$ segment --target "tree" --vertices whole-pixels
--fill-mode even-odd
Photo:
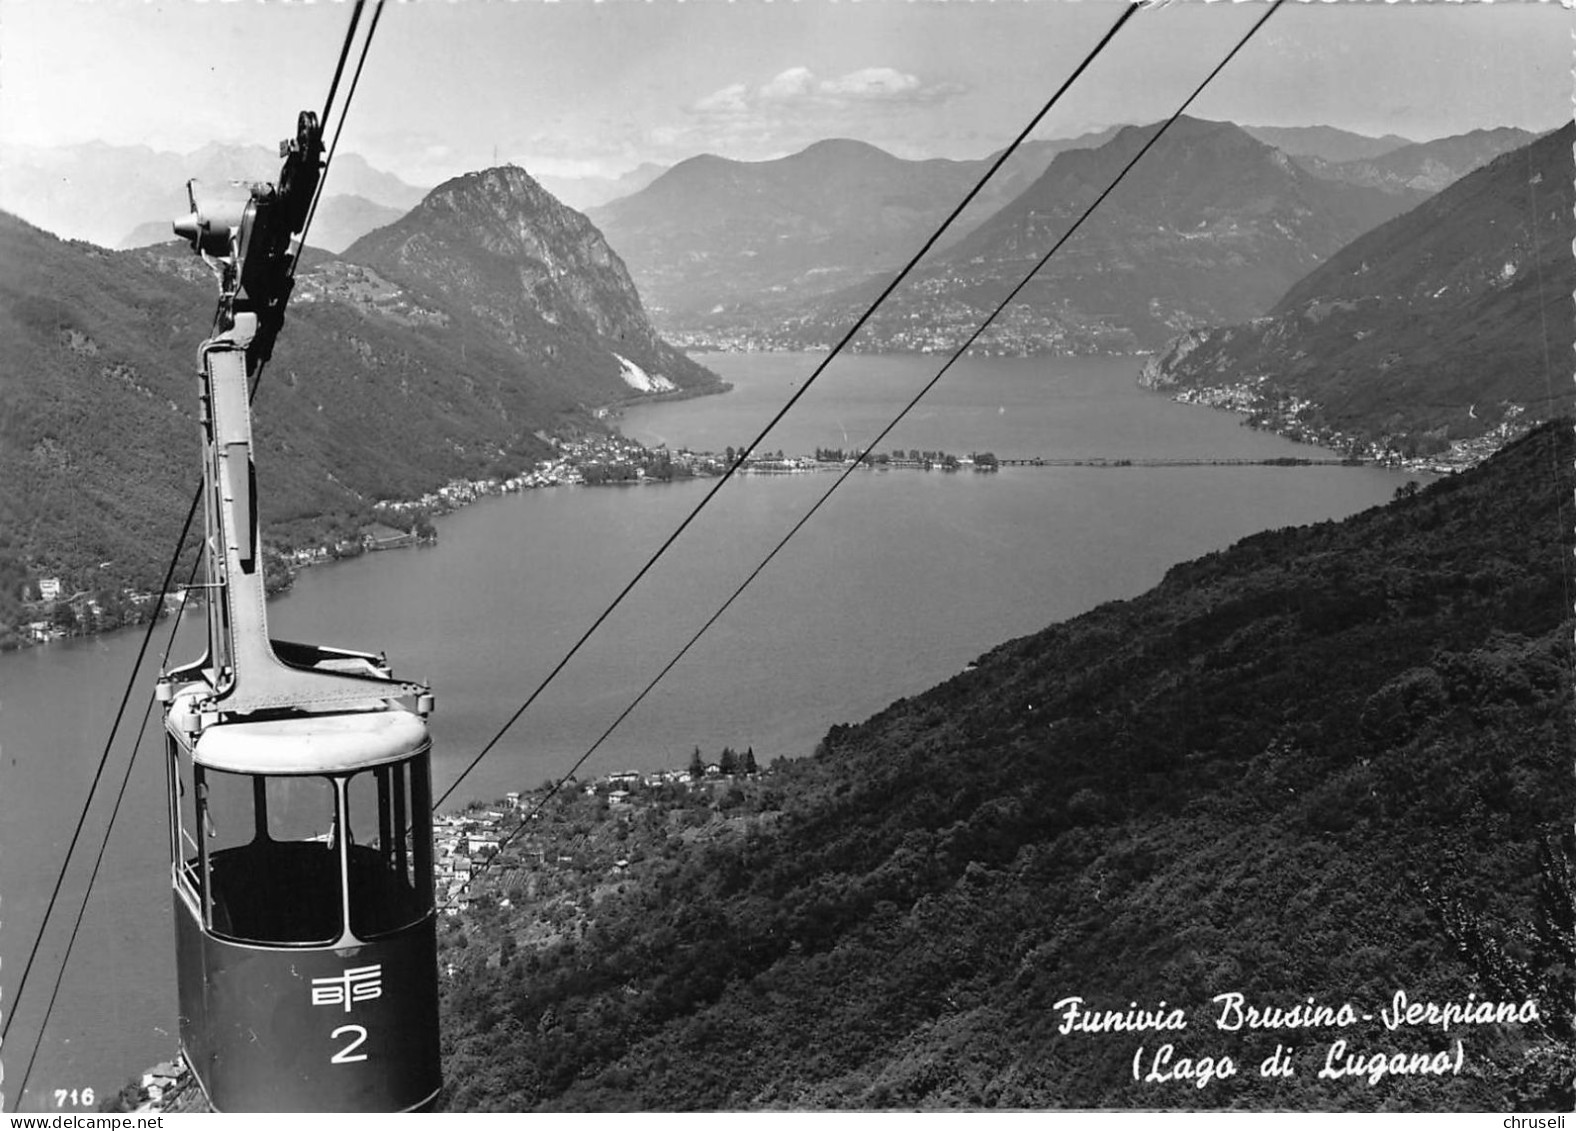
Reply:
[[[753,753],[753,745],[746,750],[742,758],[740,772],[747,775],[752,775],[758,773],[758,768],[755,757]]]
[[[739,768],[738,756],[731,746],[724,746],[719,759],[719,768],[724,775],[733,775],[737,773]]]
[[[704,776],[705,768],[705,764],[698,745],[694,748],[688,769],[689,774],[692,779],[698,779]]]

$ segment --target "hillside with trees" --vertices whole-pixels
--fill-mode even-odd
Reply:
[[[277,348],[258,388],[254,426],[265,542],[286,549],[356,537],[379,500],[415,500],[453,480],[512,476],[553,454],[550,435],[606,431],[594,415],[598,406],[648,395],[628,378],[641,365],[648,385],[666,372],[670,388],[717,389],[721,381],[655,337],[620,267],[531,290],[536,302],[554,303],[545,319],[521,308],[522,277],[541,265],[513,247],[495,248],[487,261],[491,274],[473,275],[463,296],[403,288],[364,265],[309,254]],[[195,349],[210,334],[217,287],[206,267],[178,242],[122,253],[62,239],[0,212],[0,483],[0,648],[18,643],[14,627],[46,613],[36,602],[42,578],[60,579],[62,597],[108,605],[127,593],[157,589],[199,477]],[[535,240],[539,255],[562,265],[585,245],[605,246],[581,217],[572,250],[559,237],[575,215],[536,231],[536,215],[515,211],[507,220],[517,241]],[[408,236],[429,209],[397,232]]]
[[[1453,443],[1513,429],[1571,410],[1569,353],[1576,328],[1570,296],[1576,284],[1572,149],[1576,126],[1568,125],[1495,159],[1412,210],[1353,240],[1291,287],[1263,319],[1187,332],[1145,366],[1144,382],[1250,413],[1253,422],[1365,455],[1389,449],[1408,456],[1447,452]]]
[[[1568,418],[1539,429],[1480,466],[1343,521],[1263,533],[1170,571],[1156,589],[995,648],[950,681],[857,724],[832,726],[813,758],[778,761],[758,779],[639,808],[563,798],[564,855],[545,853],[508,907],[487,893],[443,933],[446,1104],[454,1110],[836,1108],[1227,1108],[1337,1110],[1569,1110],[1573,1075],[1572,750],[1572,497],[1576,448]],[[1063,1032],[1068,997],[1097,1010],[1184,1010],[1186,1031]],[[1443,1028],[1422,1012],[1385,1025],[1399,992],[1411,1003],[1508,1003],[1516,1019]],[[1291,1029],[1217,1028],[1227,993],[1258,1009],[1324,1006],[1332,1015]],[[1319,1075],[1327,1059],[1381,1053],[1443,1066],[1436,1075]],[[1161,1082],[1133,1079],[1136,1049],[1147,1072],[1163,1041],[1194,1074]],[[1279,1043],[1296,1049],[1290,1076],[1259,1074]],[[1200,1085],[1202,1057],[1219,1075]]]

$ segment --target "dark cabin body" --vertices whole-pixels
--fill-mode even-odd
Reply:
[[[380,656],[273,640],[268,637],[249,399],[279,329],[322,152],[316,118],[307,112],[285,154],[279,186],[251,186],[249,198],[204,211],[192,191],[192,215],[175,226],[220,276],[221,292],[215,334],[200,347],[207,654],[160,677],[156,697],[164,703],[181,1045],[194,1075],[214,1111],[410,1111],[432,1105],[440,1088],[428,718],[434,702],[426,685],[395,680]]]

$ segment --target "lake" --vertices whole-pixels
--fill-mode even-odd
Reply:
[[[1007,468],[994,475],[901,470],[857,472],[580,772],[685,766],[696,744],[713,759],[722,746],[753,747],[759,761],[807,754],[832,723],[855,721],[947,677],[999,642],[1153,586],[1170,566],[1264,529],[1341,517],[1388,499],[1405,476],[1372,468],[1369,467]],[[388,653],[396,674],[430,681],[436,693],[434,787],[442,792],[714,481],[617,488],[560,488],[486,500],[440,520],[438,545],[310,569],[269,609],[274,636]],[[726,485],[661,563],[457,791],[456,803],[535,786],[567,769],[836,477],[831,474],[743,477]],[[176,1050],[172,936],[158,715],[154,715],[21,1110],[57,1110],[54,1091],[92,1087],[99,1096]],[[961,363],[880,448],[994,451],[1001,458],[1268,458],[1324,454],[1136,387],[1137,359],[992,359]],[[0,1006],[6,1013],[139,643],[138,631],[0,655]],[[630,408],[619,424],[645,443],[716,450],[745,444],[821,361],[815,354],[703,355],[700,359],[736,385],[728,395]],[[793,454],[865,444],[942,362],[917,356],[840,359],[761,447]],[[16,1095],[93,851],[80,854],[3,1055],[7,1110],[17,1110]],[[152,684],[161,629],[88,831],[101,829]],[[177,659],[197,652],[197,634],[183,628]]]

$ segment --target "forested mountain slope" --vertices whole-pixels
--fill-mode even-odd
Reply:
[[[1158,387],[1239,392],[1236,407],[1253,408],[1266,422],[1355,445],[1390,444],[1408,454],[1441,450],[1454,440],[1478,436],[1502,426],[1570,411],[1570,348],[1576,332],[1571,296],[1576,284],[1572,149],[1576,126],[1568,125],[1482,167],[1419,206],[1351,242],[1290,288],[1263,319],[1184,334],[1146,369],[1145,380]]]
[[[616,875],[588,875],[578,912],[539,920],[530,900],[475,912],[445,936],[445,1057],[452,1108],[1026,1107],[1569,1110],[1573,1066],[1572,779],[1572,424],[1546,425],[1481,466],[1344,521],[1265,533],[1171,570],[1156,589],[996,648],[955,678],[857,725],[832,727],[814,758],[779,764],[760,788],[698,827],[652,817],[582,827],[634,861]],[[1461,1039],[1461,1070],[1433,1076],[1318,1078],[1336,1040],[1351,1054],[1454,1053]],[[1232,993],[1258,1008],[1351,1004],[1350,1025],[1219,1031],[1217,995]],[[1065,999],[1077,995],[1095,1009],[1185,1009],[1186,1032],[1060,1032]],[[1515,1002],[1521,1023],[1384,1025],[1399,990],[1415,1003]],[[1134,1050],[1169,1042],[1175,1059],[1231,1056],[1238,1074],[1209,1081],[1134,1082]],[[1263,1078],[1257,1069],[1280,1043],[1296,1049],[1293,1076]]]
[[[218,288],[204,266],[178,243],[133,252],[107,252],[86,243],[67,243],[0,212],[0,484],[0,626],[15,624],[24,580],[58,575],[67,594],[156,588],[198,478],[196,348],[209,333]],[[255,422],[262,516],[266,527],[348,521],[351,536],[375,500],[416,498],[454,478],[514,473],[551,451],[537,433],[594,426],[591,408],[618,397],[635,398],[607,344],[569,330],[538,326],[511,341],[478,329],[470,312],[412,300],[366,268],[331,260],[306,267],[257,398]],[[668,350],[680,371],[715,385],[712,375]],[[641,342],[625,347],[633,358],[648,356]]]

